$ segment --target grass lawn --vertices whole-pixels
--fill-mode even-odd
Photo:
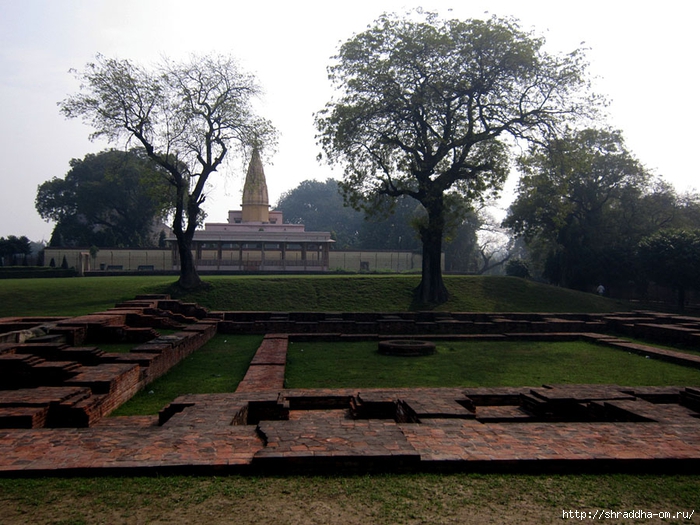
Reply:
[[[319,342],[304,342],[290,343],[286,378],[287,388],[336,388],[347,387],[370,388],[488,386],[539,386],[543,384],[584,383],[655,386],[660,385],[700,385],[700,370],[646,358],[642,356],[581,341],[571,342],[445,342],[436,344],[436,354],[418,357],[397,357],[378,354],[376,342],[329,343]]]
[[[147,290],[165,288],[173,281],[173,277],[151,277],[136,276],[126,277],[31,279],[0,279],[0,317],[9,316],[76,316],[112,308],[116,303],[132,299],[138,294],[148,293]]]
[[[313,311],[409,311],[427,308],[413,302],[413,289],[419,284],[419,277],[411,275],[353,275],[349,276],[327,275],[315,276],[208,276],[203,279],[211,285],[210,290],[178,296],[171,287],[174,276],[143,276],[47,279],[0,279],[0,317],[11,316],[81,315],[110,308],[117,303],[145,293],[168,293],[187,302],[196,302],[212,310]],[[628,310],[627,304],[589,294],[508,277],[468,276],[445,276],[446,284],[452,295],[448,302],[434,309],[442,311],[601,312]]]
[[[437,354],[420,357],[399,357],[380,355],[374,342],[344,343],[306,342],[290,343],[286,371],[286,387],[291,388],[375,388],[497,386],[539,386],[543,384],[588,383],[655,386],[660,385],[700,385],[700,370],[690,368],[584,342],[446,342],[437,344]],[[112,416],[156,414],[179,395],[194,393],[222,393],[235,391],[261,341],[262,336],[243,336],[217,335],[201,349],[190,356],[114,412]]]
[[[262,336],[235,336],[216,335],[206,345],[183,360],[166,374],[155,381],[114,412],[112,416],[144,415],[155,414],[180,395],[188,394],[234,392],[238,385],[245,375],[247,368],[262,340]]]
[[[600,523],[696,523],[700,500],[700,476],[599,475],[595,476],[541,476],[453,474],[447,475],[417,474],[413,475],[342,476],[326,477],[201,477],[30,479],[0,479],[0,498],[4,524],[130,524],[153,523],[186,524],[199,523],[274,524],[389,525],[400,524],[524,524],[569,523],[573,520],[563,520],[562,510],[607,510],[628,511],[642,509],[648,512],[696,510],[693,520],[641,520],[603,519]]]
[[[245,277],[211,276],[204,279],[213,286],[209,291],[189,294],[182,298],[218,310],[311,311],[406,311],[425,309],[426,306],[413,303],[413,290],[420,283],[420,277],[413,275],[354,275],[348,276],[328,275],[316,276],[249,276]],[[445,276],[446,285],[451,294],[450,301],[435,308],[441,311],[524,311],[573,312],[607,312],[628,309],[627,305],[598,296],[510,277],[466,276]]]

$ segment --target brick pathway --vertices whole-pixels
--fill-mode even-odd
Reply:
[[[288,340],[288,336],[284,334],[268,334],[264,338],[253,359],[245,376],[237,388],[237,392],[258,392],[284,388],[284,380]]]
[[[437,470],[546,472],[551,471],[645,471],[690,472],[700,467],[700,420],[697,412],[677,403],[654,403],[638,397],[650,395],[642,389],[639,393],[613,386],[584,385],[578,393],[576,385],[563,387],[499,389],[293,390],[181,396],[161,416],[160,425],[157,417],[107,418],[94,427],[77,429],[0,429],[0,472],[5,475],[43,474],[60,469],[68,473],[105,472],[304,472],[364,470]],[[521,394],[539,395],[551,406],[538,416],[515,404]],[[567,406],[582,406],[572,421]],[[680,400],[685,389],[676,389],[676,397]],[[669,388],[657,395],[669,395]]]
[[[184,395],[165,408],[159,416],[107,418],[88,428],[0,429],[0,475],[40,475],[58,471],[69,474],[172,472],[227,473],[389,471],[439,470],[533,472],[633,471],[696,472],[700,464],[700,389],[681,387],[622,387],[615,385],[549,385],[541,387],[503,388],[383,389],[292,390],[283,388],[288,334],[267,334],[236,394]],[[25,417],[46,417],[35,408],[47,394],[43,389],[27,400]],[[57,393],[68,398],[83,391],[78,383]],[[606,344],[617,344],[615,337],[587,335]],[[673,351],[663,358],[678,359]],[[385,323],[403,322],[386,318]]]

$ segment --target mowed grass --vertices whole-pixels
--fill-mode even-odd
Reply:
[[[150,289],[164,289],[173,281],[173,277],[145,277],[141,276],[127,277],[34,279],[0,279],[0,317],[13,316],[76,316],[104,310],[122,301],[133,299],[136,295],[146,293]]]
[[[3,508],[3,524],[122,524],[161,523],[314,524],[350,525],[441,524],[509,524],[587,523],[591,520],[564,519],[563,511],[663,511],[695,513],[693,520],[601,519],[600,523],[696,523],[700,500],[700,476],[602,475],[560,476],[459,474],[407,474],[403,475],[250,477],[241,476],[205,477],[189,476],[46,479],[0,479],[0,504]]]
[[[114,412],[111,416],[150,415],[155,414],[180,395],[190,394],[234,392],[243,378],[254,355],[262,340],[262,336],[235,336],[216,335],[206,345],[183,360],[165,375],[153,382]]]
[[[413,292],[420,282],[420,277],[413,275],[353,275],[349,276],[329,275],[315,276],[212,276],[205,279],[211,286],[211,290],[184,295],[183,299],[195,302],[215,310],[306,311],[345,311],[350,312],[415,311],[433,307],[414,303]],[[589,294],[510,277],[472,276],[445,276],[445,282],[452,296],[447,302],[433,309],[441,311],[471,311],[606,312],[629,309],[626,304]]]
[[[544,384],[589,383],[634,386],[689,386],[700,385],[700,370],[646,358],[642,356],[581,341],[571,342],[504,342],[446,342],[438,344],[434,355],[415,357],[386,356],[377,353],[377,342],[296,342],[289,345],[285,381],[286,388],[378,388],[540,386]],[[234,392],[242,379],[261,341],[262,336],[241,336],[217,335],[201,349],[190,356],[114,412],[113,416],[136,415],[154,415],[180,395]]]
[[[417,357],[398,357],[378,354],[376,342],[296,342],[289,345],[286,381],[287,388],[346,388],[460,387],[539,386],[546,384],[572,384],[581,383],[616,384],[629,386],[700,385],[700,370],[646,358],[642,356],[581,341],[569,342],[500,342],[445,342],[436,344],[436,354]]]
[[[329,275],[315,276],[208,276],[203,279],[210,284],[209,290],[180,295],[172,286],[174,276],[146,276],[45,279],[22,279],[0,280],[0,317],[15,316],[81,315],[110,308],[117,303],[145,293],[168,293],[187,302],[195,302],[212,310],[245,311],[345,311],[352,312],[409,311],[433,308],[413,302],[413,290],[421,280],[415,275],[355,275],[349,276]],[[627,310],[626,304],[594,295],[541,284],[517,278],[480,276],[446,276],[446,283],[451,295],[450,301],[434,308],[439,311],[600,312]]]

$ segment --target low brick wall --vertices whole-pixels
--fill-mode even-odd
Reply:
[[[217,331],[217,321],[204,319],[207,311],[195,305],[172,301],[166,296],[144,296],[132,302],[123,303],[108,311],[72,318],[14,318],[0,319],[0,333],[9,334],[5,343],[0,344],[0,428],[83,427],[92,425],[110,413],[155,379],[163,375],[176,364],[206,343]],[[98,348],[103,342],[132,342],[137,345],[129,353],[107,353]],[[153,327],[180,328],[180,332],[160,337]],[[23,333],[33,331],[26,344],[18,329]],[[81,346],[94,342],[97,346]]]

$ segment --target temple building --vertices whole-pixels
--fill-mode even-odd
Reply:
[[[241,210],[229,210],[227,223],[205,223],[204,229],[195,231],[193,242],[193,251],[198,271],[232,271],[327,271],[329,267],[329,252],[332,241],[330,232],[306,232],[303,224],[284,224],[282,212],[270,210],[266,180],[259,152],[256,148],[252,154],[243,189]],[[172,247],[174,270],[179,268],[176,239],[171,235],[168,239]]]
[[[403,250],[331,250],[333,242],[330,232],[306,232],[303,224],[284,224],[282,212],[270,210],[267,185],[259,152],[255,150],[250,161],[243,190],[241,210],[229,210],[227,223],[205,223],[204,228],[195,232],[193,240],[193,253],[199,274],[250,272],[287,272],[291,273],[337,271],[364,272],[382,271],[401,272],[420,271],[422,260],[421,254]],[[45,248],[43,265],[59,267],[65,259],[65,265],[76,269],[79,275],[101,275],[137,272],[141,273],[154,272],[177,273],[181,267],[175,237],[169,228],[166,236],[168,248],[101,248],[95,252],[88,247],[70,248]]]

